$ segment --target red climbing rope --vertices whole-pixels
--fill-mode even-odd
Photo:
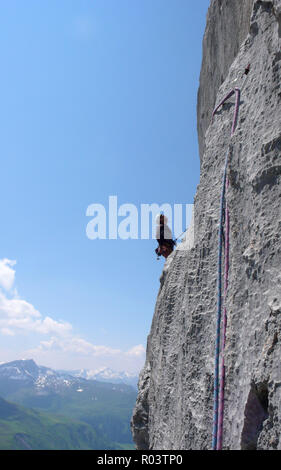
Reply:
[[[222,450],[223,428],[224,406],[224,397],[225,375],[224,353],[226,340],[227,318],[227,313],[225,301],[227,293],[228,285],[229,263],[229,210],[226,202],[225,213],[225,257],[224,280],[224,296],[223,323],[223,333],[221,355],[221,372],[220,381],[219,396],[218,419],[218,428],[217,443],[216,450]],[[226,190],[228,186],[228,179],[226,182]]]
[[[224,171],[222,192],[221,193],[221,210],[220,219],[219,238],[218,261],[218,296],[217,317],[216,340],[214,383],[214,405],[213,428],[213,435],[212,446],[213,450],[222,450],[223,428],[224,402],[225,369],[224,360],[224,354],[226,338],[227,319],[226,298],[228,285],[229,265],[229,226],[230,220],[228,207],[225,200],[225,196],[228,185],[227,171],[230,148],[228,148]],[[224,255],[225,259],[224,280],[224,298],[223,321],[223,329],[222,348],[220,352],[221,321],[221,309],[222,305],[221,296],[221,290],[222,282],[221,278],[223,226],[223,214],[225,214],[225,250]],[[231,131],[231,139],[234,134],[237,125],[240,102],[240,89],[236,88],[227,94],[227,95],[213,111],[213,116],[222,105],[235,93],[235,108]],[[219,375],[219,358],[221,354],[221,372]]]

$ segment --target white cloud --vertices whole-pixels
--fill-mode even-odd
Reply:
[[[41,341],[37,347],[24,352],[26,356],[34,358],[36,362],[55,368],[66,369],[93,369],[110,368],[117,371],[121,371],[125,370],[134,373],[138,373],[144,363],[145,358],[143,346],[140,345],[132,348],[128,351],[123,351],[120,349],[116,349],[105,346],[92,344],[79,337],[72,336],[61,338],[53,337],[45,341]]]
[[[20,298],[14,286],[15,272],[13,268],[17,262],[4,259],[0,261],[0,334],[4,337],[10,337],[9,341],[16,341],[20,338],[25,337],[25,344],[36,345],[29,349],[17,351],[17,356],[31,357],[38,363],[55,368],[63,368],[67,369],[108,367],[118,370],[126,370],[137,373],[144,363],[145,351],[143,345],[137,345],[125,351],[107,346],[94,344],[76,335],[71,324],[65,321],[52,319],[49,315],[44,317],[30,302]],[[13,351],[12,342],[8,348]],[[15,356],[9,359],[14,360]]]
[[[128,351],[127,352],[126,354],[130,356],[133,356],[140,357],[144,356],[145,352],[145,350],[144,346],[140,344],[135,346]]]
[[[21,330],[47,335],[50,334],[55,334],[59,336],[67,335],[72,330],[72,326],[69,323],[61,321],[57,321],[47,316],[44,318],[38,310],[30,303],[25,300],[20,298],[15,288],[11,294],[11,291],[15,278],[15,271],[13,268],[17,262],[7,259],[2,259],[0,262],[0,285],[3,289],[0,292],[0,326],[2,334],[7,335],[7,334],[12,335]]]
[[[44,334],[49,334],[53,333],[58,335],[59,336],[64,336],[69,334],[72,330],[72,326],[70,323],[62,321],[57,321],[47,316],[36,326],[38,332]]]
[[[7,336],[13,336],[15,335],[14,331],[10,330],[12,329],[6,328],[4,327],[3,329],[2,327],[0,331],[2,335]]]
[[[10,260],[5,258],[5,259],[0,260],[0,286],[6,290],[6,291],[11,289],[14,283],[15,277],[15,271],[13,267],[16,263],[16,261]]]
[[[41,341],[39,347],[38,345],[38,350],[44,351],[49,350],[58,350],[62,351],[66,353],[74,353],[82,355],[90,355],[91,357],[98,356],[109,356],[121,354],[121,350],[108,347],[104,346],[95,345],[87,341],[82,338],[72,335],[73,336],[63,337],[64,338],[53,337],[48,341]]]
[[[48,317],[43,318],[39,311],[31,304],[24,300],[17,298],[10,299],[2,292],[0,292],[0,328],[7,328],[11,331],[19,330],[23,330],[36,333],[47,334],[55,333],[60,336],[68,333],[72,330],[72,326],[68,322],[57,321],[47,316]]]

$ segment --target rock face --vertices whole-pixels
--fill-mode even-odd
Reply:
[[[216,1],[212,1],[208,12],[206,28],[203,40],[203,57],[200,78],[200,84],[198,92],[197,109],[197,121],[199,148],[201,163],[205,148],[205,133],[210,123],[211,116],[216,100],[218,91],[220,86],[224,81],[228,73],[230,67],[239,50],[241,45],[249,33],[250,25],[250,21],[253,5],[253,0],[220,0]]]
[[[223,449],[281,449],[281,187],[281,0],[211,0],[203,44],[203,61],[198,98],[198,130],[201,154],[201,170],[200,181],[194,203],[194,245],[188,243],[186,249],[178,249],[168,258],[163,271],[151,329],[147,343],[146,363],[140,375],[138,396],[131,423],[134,440],[138,449],[172,450],[197,449],[212,449],[213,388],[217,297],[217,250],[221,181],[226,151],[230,143],[230,131],[234,108],[232,99],[219,111],[211,124],[210,117],[214,106],[235,86],[240,86],[244,69],[251,62],[251,72],[242,91],[238,125],[232,141],[228,171],[229,184],[227,198],[230,214],[230,267],[228,292],[226,300],[228,319],[225,358],[226,375]]]

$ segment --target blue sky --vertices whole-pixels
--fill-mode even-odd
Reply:
[[[117,195],[119,204],[130,203],[139,208],[141,204],[164,203],[192,204],[199,178],[199,162],[196,123],[196,104],[202,53],[202,42],[209,0],[200,0],[192,4],[187,0],[38,0],[11,0],[2,4],[0,21],[1,89],[1,174],[0,197],[1,223],[0,280],[0,362],[31,356],[40,364],[56,368],[97,368],[105,366],[121,370],[138,371],[144,361],[147,336],[150,329],[163,261],[155,261],[156,240],[89,240],[86,235],[87,218],[86,211],[89,204],[100,203],[107,208],[109,195]]]

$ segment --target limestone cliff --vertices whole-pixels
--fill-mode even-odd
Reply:
[[[146,363],[140,375],[138,396],[132,419],[132,433],[138,449],[176,450],[191,449],[210,449],[212,440],[213,384],[216,317],[218,224],[221,180],[225,156],[228,147],[234,100],[222,107],[211,124],[210,118],[213,107],[239,82],[246,66],[251,62],[251,72],[242,93],[238,126],[233,139],[228,172],[229,184],[227,199],[230,212],[230,274],[227,298],[228,320],[225,363],[226,367],[225,408],[223,449],[281,449],[281,190],[280,186],[281,172],[281,0],[211,0],[203,43],[203,60],[198,97],[198,130],[201,158],[201,170],[200,181],[194,201],[194,221],[190,230],[194,231],[194,245],[189,241],[168,258],[163,271],[151,329],[147,343]]]

